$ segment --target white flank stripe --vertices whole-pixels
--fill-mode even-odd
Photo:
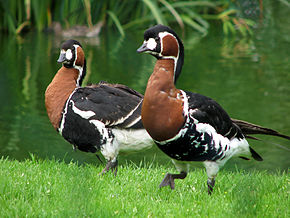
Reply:
[[[120,119],[115,121],[108,125],[111,125],[109,126],[117,125],[121,123],[122,123],[132,115],[142,102],[142,99],[137,106],[129,113],[128,114],[127,116],[120,118]],[[106,123],[107,125],[107,122]]]
[[[73,101],[71,99],[72,104],[72,108],[74,112],[80,116],[85,119],[88,119],[95,115],[96,114],[92,111],[83,111],[79,109],[75,106]]]
[[[229,131],[225,134],[223,135],[225,136],[229,135],[232,129],[232,126]]]
[[[64,111],[62,117],[61,124],[58,130],[61,135],[64,127],[65,119],[67,112],[68,104],[72,96],[75,92],[77,89],[77,87],[70,95],[66,102],[64,109]]]
[[[130,123],[126,126],[124,127],[128,128],[132,126],[138,122],[139,122],[140,119],[141,121],[141,116],[139,116],[139,117]]]
[[[106,129],[104,123],[98,120],[90,120],[89,122],[93,124],[98,129],[99,133],[105,137],[108,137],[108,135],[107,131],[103,131]]]

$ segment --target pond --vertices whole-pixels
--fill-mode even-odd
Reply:
[[[255,37],[246,39],[226,38],[218,31],[214,31],[204,38],[198,38],[195,33],[187,32],[183,39],[185,46],[185,61],[183,71],[177,83],[178,88],[203,94],[216,100],[224,107],[231,117],[244,120],[271,128],[290,136],[290,48],[290,23],[275,25],[265,21],[255,31]],[[40,158],[54,158],[68,162],[72,160],[81,164],[85,163],[102,164],[93,154],[84,153],[80,151],[74,152],[70,144],[63,139],[53,128],[49,122],[44,105],[44,93],[48,85],[57,71],[61,66],[56,61],[59,54],[59,47],[63,39],[53,35],[30,33],[22,37],[1,36],[0,43],[0,103],[0,155],[12,159],[23,160],[29,158],[31,153]],[[156,59],[148,55],[137,54],[136,50],[141,44],[143,40],[143,30],[127,34],[125,38],[121,38],[117,32],[109,31],[103,32],[99,39],[78,38],[85,50],[88,67],[88,74],[84,83],[95,83],[101,80],[113,83],[122,83],[143,93]],[[274,171],[278,169],[287,170],[290,165],[289,157],[290,141],[273,137],[261,137],[262,141],[249,140],[250,144],[264,158],[264,162],[247,161],[236,158],[231,160],[226,164],[225,169],[234,170],[236,166],[243,169],[253,169]],[[120,156],[120,163],[131,162],[138,165],[142,162],[171,165],[169,159],[155,147],[149,150]],[[281,21],[277,15],[276,22]],[[286,149],[280,148],[282,144]]]

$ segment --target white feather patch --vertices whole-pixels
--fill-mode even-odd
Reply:
[[[96,114],[92,111],[83,111],[79,109],[75,106],[73,101],[71,99],[72,105],[72,110],[77,114],[83,118],[86,119],[88,119],[95,115]]]
[[[109,139],[109,137],[108,130],[106,128],[104,123],[98,120],[90,120],[89,122],[93,124],[96,127],[103,138],[104,139]]]
[[[127,114],[127,116],[121,118],[111,123],[109,123],[108,120],[105,124],[110,126],[117,125],[122,123],[130,117],[136,110],[142,102],[141,100],[136,107],[131,111],[129,111],[131,112]]]
[[[155,49],[157,45],[156,41],[152,38],[149,38],[147,41],[147,45],[146,45],[148,49],[153,50]]]
[[[150,148],[154,144],[152,139],[149,135],[145,129],[130,130],[122,129],[112,129],[112,131],[115,137],[116,142],[119,144],[119,148],[120,152],[128,152],[137,151]]]
[[[68,104],[73,94],[75,93],[76,89],[70,94],[70,95],[67,101],[66,102],[63,113],[61,121],[60,126],[58,129],[58,130],[61,135],[64,128],[64,125],[67,112],[68,106]]]
[[[71,49],[68,49],[66,52],[66,58],[67,60],[71,60],[72,56],[72,53]]]
[[[127,128],[131,127],[141,120],[141,116],[138,117],[138,118],[134,120],[125,127]]]

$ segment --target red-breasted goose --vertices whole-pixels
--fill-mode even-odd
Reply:
[[[160,187],[169,185],[174,190],[174,179],[183,179],[187,176],[188,170],[188,162],[193,161],[202,161],[206,169],[208,178],[207,182],[208,188],[208,193],[211,194],[215,183],[215,178],[220,168],[233,156],[239,156],[246,159],[251,156],[258,161],[262,161],[262,159],[249,145],[245,137],[250,134],[261,134],[274,135],[290,139],[290,137],[281,134],[273,130],[243,121],[231,119],[224,109],[215,101],[208,97],[199,94],[181,90],[175,87],[175,83],[181,72],[184,58],[184,50],[182,42],[175,32],[167,26],[157,25],[145,31],[143,45],[136,51],[150,54],[157,58],[153,72],[148,81],[144,97],[142,108],[142,121],[144,126],[159,148],[172,159],[177,169],[181,173],[177,174],[167,173],[160,185]]]
[[[82,151],[94,153],[100,151],[107,161],[107,165],[102,172],[106,172],[111,169],[117,172],[117,158],[119,151],[127,152],[130,151],[136,151],[151,147],[153,143],[151,138],[143,127],[141,120],[141,108],[143,97],[140,93],[123,85],[102,82],[98,84],[82,87],[81,85],[86,73],[86,64],[84,52],[80,43],[74,40],[67,40],[62,44],[58,62],[63,64],[47,88],[45,94],[45,104],[50,121],[55,129],[70,143],[76,148]]]

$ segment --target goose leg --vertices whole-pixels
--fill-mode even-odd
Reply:
[[[211,195],[213,191],[213,188],[215,184],[215,178],[219,170],[219,164],[217,162],[211,161],[206,161],[204,162],[204,166],[205,166],[208,178],[207,182],[208,190],[208,194]]]
[[[106,173],[111,169],[112,173],[116,176],[117,174],[118,164],[118,160],[116,159],[114,160],[108,161],[105,167],[100,174],[100,175],[104,175]]]
[[[213,190],[213,188],[215,184],[215,178],[208,178],[207,182],[208,188],[208,194],[211,195]]]
[[[103,175],[109,171],[110,169],[115,176],[116,176],[117,173],[118,161],[117,159],[119,150],[119,144],[114,140],[109,140],[107,143],[102,145],[100,150],[102,154],[107,161],[107,163],[105,167],[100,174]]]
[[[169,187],[173,190],[175,188],[175,184],[174,179],[184,179],[187,175],[187,173],[186,172],[182,172],[179,174],[173,174],[167,173],[162,181],[159,186],[160,188],[166,186],[171,186]]]

